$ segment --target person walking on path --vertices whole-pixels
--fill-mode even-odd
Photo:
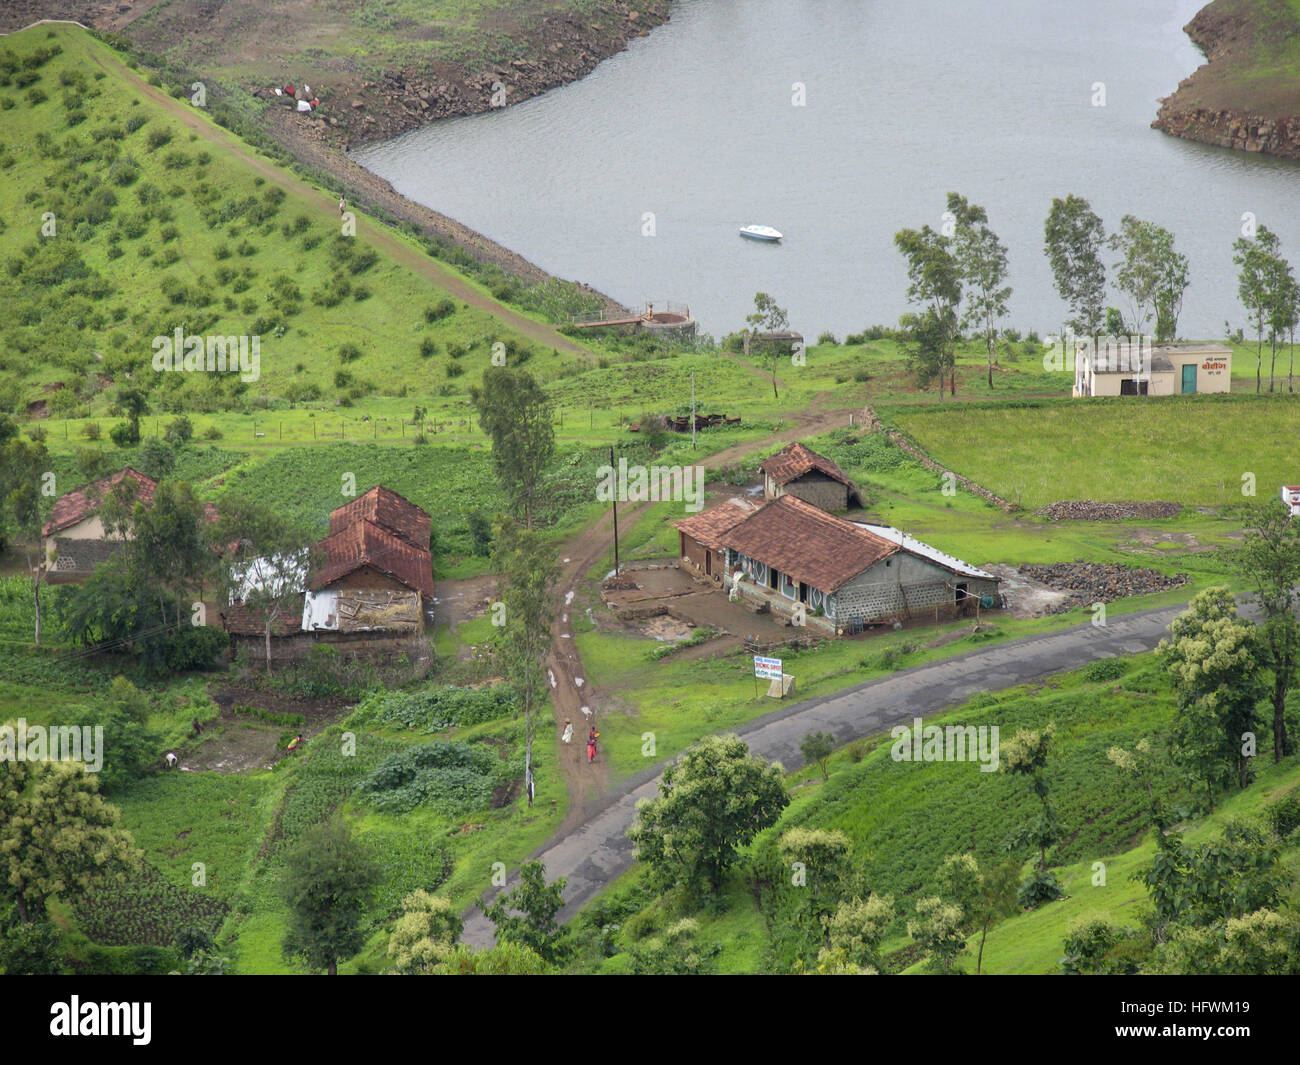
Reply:
[[[571,720],[566,719],[562,737],[562,741],[567,744],[571,742],[574,731]]]

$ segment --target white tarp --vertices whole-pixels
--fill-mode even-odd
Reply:
[[[297,110],[300,112],[310,112],[312,109],[311,103],[306,100],[299,100],[297,103]]]
[[[309,591],[305,594],[301,628],[305,631],[338,630],[338,591],[326,589],[318,591]]]
[[[263,556],[231,567],[234,589],[231,598],[231,603],[246,601],[254,590],[275,592],[305,589],[308,564],[308,551],[303,551],[294,555]]]

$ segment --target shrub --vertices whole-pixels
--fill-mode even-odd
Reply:
[[[1118,679],[1126,673],[1127,667],[1126,663],[1120,658],[1111,657],[1101,659],[1090,664],[1082,671],[1083,678],[1090,682],[1104,682]]]
[[[144,115],[136,114],[128,118],[125,124],[125,127],[128,134],[136,131],[146,124],[148,120]]]
[[[362,782],[358,790],[376,807],[389,813],[406,813],[420,806],[428,806],[445,815],[452,816],[488,807],[501,763],[495,754],[481,746],[455,742],[436,741],[410,747],[387,757]]]
[[[1300,794],[1292,791],[1266,808],[1264,816],[1272,831],[1281,839],[1285,839],[1300,826]]]
[[[160,128],[151,131],[147,138],[147,144],[151,150],[156,150],[164,146],[170,142],[172,138],[170,130]]]
[[[83,433],[86,439],[93,441],[99,440],[101,436],[101,427],[98,422],[92,421],[86,424],[83,429]]]
[[[826,331],[819,334],[817,341],[817,345],[837,345],[838,341],[832,332]]]
[[[431,323],[447,318],[456,313],[456,305],[451,299],[443,298],[433,305],[426,308],[424,314],[426,322]]]
[[[362,357],[363,351],[355,344],[350,342],[342,345],[338,348],[337,352],[340,362],[346,364]]]

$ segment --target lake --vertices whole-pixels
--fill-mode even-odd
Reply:
[[[956,190],[987,209],[992,226],[1009,249],[1013,292],[1007,326],[1053,332],[1065,315],[1042,251],[1043,223],[1053,197],[1073,193],[1087,198],[1112,232],[1127,212],[1171,228],[1192,275],[1178,335],[1202,339],[1222,338],[1224,320],[1245,327],[1230,250],[1248,210],[1280,235],[1286,255],[1300,265],[1300,164],[1177,140],[1149,128],[1159,103],[1202,59],[1181,30],[1202,0],[1007,0],[997,3],[898,0],[682,0],[670,20],[576,83],[498,111],[441,122],[352,154],[405,195],[473,227],[560,277],[583,281],[630,305],[670,299],[687,303],[703,329],[718,336],[743,327],[755,291],[769,291],[809,340],[825,329],[842,335],[874,323],[893,324],[906,309],[904,264],[891,239],[900,227],[939,226],[947,192]],[[786,235],[779,246],[746,241],[736,231],[750,222],[774,226]]]

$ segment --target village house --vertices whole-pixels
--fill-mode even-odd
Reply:
[[[694,575],[720,585],[726,574],[726,561],[723,537],[737,524],[750,516],[759,509],[760,504],[743,497],[735,497],[707,510],[677,522],[675,527],[679,530],[679,555],[681,567]]]
[[[947,619],[971,614],[998,604],[998,579],[891,527],[847,521],[786,493],[735,521],[738,510],[731,501],[676,523],[683,545],[684,568],[698,573],[702,564],[715,567],[720,552],[731,595],[828,635],[855,633],[871,625]]]
[[[1219,343],[1177,342],[1153,344],[1133,343],[1122,338],[1117,344],[1081,350],[1076,357],[1073,397],[1137,395],[1162,396],[1182,394],[1227,393],[1231,387],[1231,349]]]
[[[105,500],[118,493],[148,508],[152,505],[158,486],[157,481],[130,467],[126,467],[118,472],[58,497],[42,530],[44,554],[50,565],[49,583],[63,583],[83,581],[91,575],[96,565],[108,559],[124,542],[120,536],[107,530],[99,512]],[[204,503],[207,521],[217,521],[217,511],[211,503]]]
[[[815,452],[796,440],[758,465],[764,479],[764,498],[771,500],[786,494],[793,495],[825,511],[845,511],[852,505],[863,506],[863,498],[859,489],[833,461]]]
[[[315,644],[328,644],[345,653],[371,655],[406,653],[412,657],[423,656],[426,609],[432,605],[434,592],[430,543],[431,519],[427,513],[389,488],[378,486],[330,513],[329,535],[317,543],[308,558],[285,560],[276,570],[295,569],[302,597],[293,608],[272,623],[272,659],[295,659],[305,656]],[[253,658],[265,656],[265,629],[262,612],[237,601],[221,613],[235,649],[245,645]]]

